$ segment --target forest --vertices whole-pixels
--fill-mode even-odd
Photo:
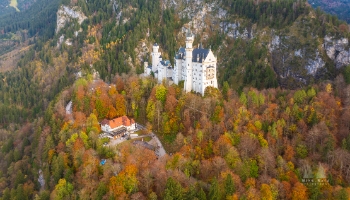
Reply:
[[[253,88],[246,88],[239,94],[226,85],[221,91],[209,87],[204,97],[189,93],[185,94],[179,86],[173,85],[156,84],[154,79],[127,75],[114,77],[111,85],[100,81],[93,81],[90,77],[78,79],[73,86],[65,89],[50,103],[44,117],[17,130],[15,126],[8,129],[20,134],[11,135],[8,131],[2,133],[10,139],[2,147],[1,153],[7,164],[1,166],[3,174],[12,174],[11,170],[17,170],[13,178],[8,177],[10,185],[2,184],[2,199],[21,199],[25,196],[41,199],[91,199],[113,199],[118,198],[145,199],[321,199],[348,199],[350,191],[348,187],[349,182],[350,150],[349,123],[350,87],[341,75],[332,83],[325,83],[298,90],[272,89],[257,90]],[[101,145],[106,141],[98,137],[100,131],[99,120],[112,118],[127,115],[146,125],[147,129],[142,134],[154,132],[160,137],[169,155],[158,159],[152,151],[128,142],[109,148]],[[313,185],[303,182],[308,168],[312,177],[317,177],[321,172],[328,183],[321,185]],[[71,95],[73,103],[73,121],[65,114],[65,105]],[[32,163],[25,160],[30,158],[30,152],[36,153]],[[39,176],[43,176],[44,184],[37,183]],[[100,164],[100,159],[107,159],[105,166]],[[36,164],[39,160],[47,164],[41,166]]]
[[[54,31],[56,23],[56,14],[58,7],[59,1],[40,0],[34,3],[35,4],[26,10],[22,12],[12,12],[3,16],[1,16],[0,21],[0,30],[1,34],[11,32],[15,32],[21,30],[27,30],[30,37],[32,37],[39,33],[43,38],[48,39],[53,37]]]
[[[219,88],[208,88],[203,97],[193,93],[184,93],[181,86],[158,83],[151,77],[142,77],[143,68],[135,51],[139,42],[145,38],[145,30],[149,30],[148,42],[159,42],[165,53],[165,58],[171,59],[179,44],[177,34],[189,18],[181,18],[173,8],[160,9],[160,1],[118,1],[121,5],[116,9],[110,1],[78,1],[61,1],[65,5],[79,5],[88,19],[81,24],[67,25],[58,35],[54,34],[56,6],[46,3],[25,12],[0,19],[0,26],[5,33],[25,29],[31,30],[30,34],[33,38],[33,46],[22,56],[14,70],[0,74],[0,199],[193,199],[348,199],[350,194],[349,182],[350,160],[350,122],[350,65],[336,72],[330,71],[327,80],[290,89],[280,87],[274,69],[265,63],[265,58],[269,59],[269,51],[255,40],[227,39],[217,30],[204,43],[219,52],[221,42],[226,41],[229,47],[220,56],[228,62],[218,74],[220,81]],[[343,22],[318,10],[314,11],[316,19],[304,17],[312,9],[304,6],[303,1],[282,1],[256,3],[252,1],[223,1],[224,6],[232,7],[232,15],[238,15],[261,28],[272,27],[282,32],[297,20],[304,20],[312,25],[300,28],[300,33],[307,31],[320,35],[331,32],[348,38],[348,32],[341,29]],[[126,115],[147,128],[139,133],[147,135],[153,132],[159,137],[168,155],[158,158],[154,152],[126,141],[114,147],[103,146],[109,140],[99,137],[101,133],[99,122],[104,119],[111,119]],[[72,45],[56,43],[62,33],[72,38]],[[42,10],[39,20],[27,23],[35,9]],[[4,26],[6,19],[20,17],[17,25]],[[73,114],[67,117],[65,107],[69,101],[73,101]],[[325,184],[309,184],[308,180],[323,180]],[[288,6],[282,14],[275,11]],[[144,54],[141,59],[147,60],[150,54]],[[118,11],[123,11],[124,15],[118,19]],[[241,79],[231,78],[238,74]],[[72,37],[81,28],[78,36]],[[246,71],[239,71],[243,65]],[[99,164],[105,158],[106,164]],[[197,38],[195,45],[200,42]]]

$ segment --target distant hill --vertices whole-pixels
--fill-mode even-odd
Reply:
[[[319,7],[326,12],[330,14],[338,16],[339,19],[347,21],[349,24],[350,20],[350,0],[309,0],[308,2],[315,8]]]

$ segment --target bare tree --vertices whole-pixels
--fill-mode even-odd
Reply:
[[[257,152],[259,145],[259,143],[256,138],[251,137],[249,134],[242,134],[240,142],[238,146],[239,151],[240,151],[243,158],[251,157]]]

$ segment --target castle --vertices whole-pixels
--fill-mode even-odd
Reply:
[[[164,79],[172,81],[176,84],[183,80],[184,82],[184,90],[187,92],[194,91],[202,94],[203,96],[206,87],[211,86],[217,88],[217,84],[216,69],[217,60],[213,53],[210,49],[205,49],[199,44],[197,49],[193,49],[192,45],[194,40],[194,37],[190,31],[186,35],[186,48],[180,47],[174,58],[174,67],[172,67],[169,60],[163,60],[160,52],[159,51],[159,46],[156,42],[153,46],[153,52],[151,53],[152,59],[152,64],[150,67],[146,61],[144,64],[144,74],[149,75],[153,72],[159,83],[161,83]]]

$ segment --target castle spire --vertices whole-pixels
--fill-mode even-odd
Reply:
[[[192,37],[192,34],[191,29],[187,29],[186,37]]]

